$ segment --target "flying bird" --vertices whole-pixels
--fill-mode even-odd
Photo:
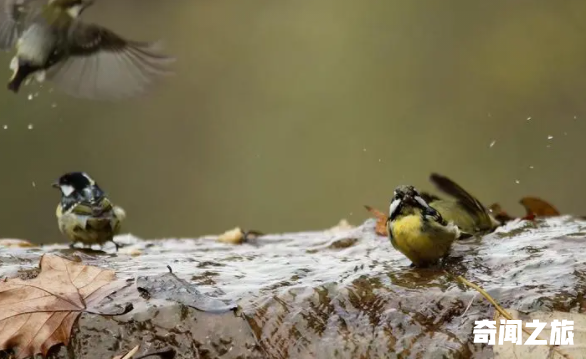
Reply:
[[[5,50],[15,49],[16,53],[9,66],[13,73],[7,88],[17,94],[23,83],[27,83],[34,77],[39,83],[47,80],[53,83],[55,87],[72,96],[96,100],[113,100],[138,96],[159,76],[171,73],[169,66],[175,59],[164,54],[159,43],[128,40],[112,31],[99,25],[86,23],[80,20],[80,16],[94,1],[92,0],[25,0],[0,0],[0,49]]]

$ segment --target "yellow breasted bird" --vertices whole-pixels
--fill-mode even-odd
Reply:
[[[441,190],[455,199],[441,199],[435,196],[420,193],[412,186],[400,186],[395,189],[393,198],[390,207],[387,225],[390,240],[394,248],[402,253],[411,260],[414,266],[423,267],[437,263],[441,259],[448,255],[453,241],[494,230],[499,224],[481,203],[462,188],[447,177],[432,173],[430,180]]]
[[[17,93],[23,83],[27,82],[34,76],[38,82],[47,80],[66,93],[72,96],[100,100],[111,100],[138,95],[158,76],[169,72],[167,68],[174,59],[162,54],[159,44],[128,40],[101,26],[82,22],[79,17],[84,10],[92,4],[94,0],[33,0],[0,0],[0,49],[5,50],[16,48],[16,53],[9,66],[14,72],[8,84],[8,89]]]
[[[61,201],[57,207],[56,214],[60,231],[73,243],[69,246],[73,247],[77,242],[81,242],[85,247],[95,244],[103,245],[107,242],[113,242],[118,250],[119,245],[113,241],[113,237],[120,232],[121,222],[127,217],[122,207],[114,206],[96,182],[84,172],[71,172],[62,176],[52,186],[61,190]]]

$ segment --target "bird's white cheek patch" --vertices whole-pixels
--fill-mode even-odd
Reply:
[[[425,208],[429,208],[429,206],[421,197],[417,196],[415,196],[415,200],[421,205]]]
[[[68,196],[72,193],[74,192],[74,188],[72,186],[68,185],[63,185],[61,186],[61,190],[63,194],[63,195],[67,197]]]
[[[400,199],[396,199],[394,200],[393,200],[390,206],[389,211],[389,215],[392,216],[393,216],[394,212],[398,209],[399,205],[401,202],[401,200]]]

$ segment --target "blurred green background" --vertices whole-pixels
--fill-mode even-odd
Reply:
[[[176,56],[175,74],[143,98],[111,104],[79,100],[30,84],[17,96],[0,90],[0,238],[23,238],[42,243],[64,241],[57,228],[54,212],[60,195],[49,184],[66,171],[85,170],[129,213],[124,230],[144,238],[188,237],[221,232],[237,225],[269,232],[319,229],[334,225],[343,217],[356,224],[368,217],[362,205],[369,204],[386,211],[394,186],[408,183],[431,190],[427,177],[433,170],[448,175],[488,204],[497,201],[514,214],[524,213],[517,200],[526,195],[542,196],[565,213],[586,214],[584,201],[586,133],[586,1],[508,0],[491,1],[449,0],[282,0],[100,0],[83,16],[136,40],[164,40],[168,52]],[[6,82],[12,73],[8,69],[11,54],[1,54],[0,63]]]

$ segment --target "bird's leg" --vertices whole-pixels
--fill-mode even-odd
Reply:
[[[119,248],[121,248],[124,246],[112,240],[112,242],[115,246],[116,248],[116,252],[118,252]]]

